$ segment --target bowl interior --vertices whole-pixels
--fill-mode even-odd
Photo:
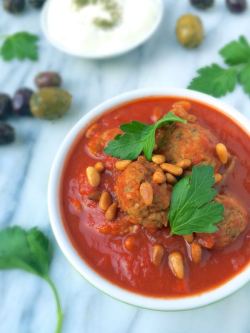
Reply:
[[[145,97],[161,96],[170,97],[179,97],[182,99],[189,99],[207,104],[230,117],[250,135],[250,122],[236,110],[230,106],[207,95],[192,91],[183,89],[174,89],[167,89],[142,90],[126,93],[111,99],[105,102],[88,113],[77,123],[65,138],[57,154],[52,167],[49,180],[48,199],[49,212],[51,224],[55,237],[61,249],[70,262],[83,277],[93,285],[107,294],[121,301],[134,305],[145,308],[157,310],[184,310],[203,306],[219,300],[231,294],[248,282],[250,279],[250,265],[226,283],[212,290],[195,295],[178,298],[160,298],[140,295],[116,286],[95,272],[79,255],[72,244],[64,228],[62,220],[59,196],[62,173],[65,161],[76,139],[92,121],[103,113],[114,107],[124,103]]]

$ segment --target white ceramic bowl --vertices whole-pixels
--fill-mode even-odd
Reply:
[[[119,56],[132,50],[141,45],[151,38],[154,33],[156,32],[160,25],[164,14],[164,4],[163,0],[155,0],[155,5],[159,7],[159,15],[154,24],[148,31],[145,31],[145,34],[140,38],[134,41],[129,45],[121,47],[115,51],[112,51],[98,54],[97,52],[93,53],[87,52],[79,52],[73,51],[70,47],[66,47],[63,43],[51,37],[51,36],[48,30],[48,26],[47,21],[48,13],[50,6],[52,0],[48,0],[44,6],[42,11],[41,18],[41,24],[43,32],[48,41],[56,48],[63,52],[74,56],[91,59],[102,59],[114,57]],[[60,10],[57,14],[60,15]]]
[[[126,290],[113,284],[97,273],[81,258],[73,246],[64,228],[60,210],[60,199],[59,190],[63,168],[70,149],[75,142],[76,139],[93,120],[104,112],[118,105],[141,98],[151,96],[175,96],[181,99],[189,98],[204,103],[213,107],[230,117],[242,127],[246,132],[250,134],[250,121],[232,107],[214,98],[207,95],[189,90],[181,89],[167,88],[164,89],[140,90],[126,93],[108,100],[95,108],[84,116],[73,128],[65,138],[55,158],[51,172],[49,181],[48,200],[50,220],[53,231],[57,241],[61,249],[69,261],[83,277],[96,287],[107,294],[121,301],[140,307],[157,310],[184,310],[204,306],[219,300],[231,294],[250,281],[250,264],[241,272],[229,281],[215,289],[192,296],[177,298],[159,298],[140,295]]]

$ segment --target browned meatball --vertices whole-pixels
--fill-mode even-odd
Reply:
[[[216,199],[219,203],[223,204],[224,208],[224,220],[218,224],[218,231],[213,234],[198,234],[198,238],[200,245],[201,243],[204,247],[213,248],[221,248],[226,246],[230,244],[245,230],[248,223],[247,211],[241,204],[239,201],[232,197],[227,195],[218,195]]]
[[[152,181],[152,176],[157,168],[153,163],[149,162],[142,158],[139,158],[138,161],[133,162],[118,176],[115,188],[117,197],[121,210],[128,214],[132,223],[141,224],[145,226],[159,228],[167,224],[166,213],[170,203],[171,187],[165,183],[163,184],[157,184]],[[142,183],[145,183],[152,188],[153,194],[153,199],[151,204],[146,204],[142,197],[140,189]]]
[[[188,123],[184,124],[180,123],[175,124],[161,129],[157,132],[157,143],[160,152],[164,154],[169,162],[173,163],[177,163],[184,159],[190,159],[193,165],[202,164],[208,164],[213,166],[217,171],[220,166],[220,162],[216,155],[215,147],[218,142],[212,133],[207,129],[203,127],[196,123]]]

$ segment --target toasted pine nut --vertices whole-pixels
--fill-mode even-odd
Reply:
[[[140,194],[146,206],[150,206],[152,204],[153,200],[153,189],[150,183],[146,182],[145,182],[140,185]]]
[[[166,175],[166,179],[167,183],[174,185],[177,181],[177,179],[172,174],[168,173],[164,174]]]
[[[199,263],[201,261],[202,253],[202,249],[200,245],[198,243],[194,242],[190,245],[191,247],[191,253],[192,261],[195,263]]]
[[[99,203],[99,207],[104,211],[105,211],[109,208],[112,203],[112,198],[109,192],[105,191],[103,191],[100,198]]]
[[[156,244],[152,247],[152,253],[151,258],[152,262],[155,266],[159,266],[161,264],[164,254],[164,249],[162,245]]]
[[[137,244],[136,244],[137,242],[135,236],[129,236],[125,239],[124,243],[124,247],[129,251],[133,251],[136,248]]]
[[[187,101],[177,101],[179,102],[175,102],[173,105],[173,108],[176,108],[181,107],[187,111],[189,111],[191,108],[191,103]]]
[[[101,192],[99,191],[94,191],[88,194],[88,199],[98,202],[99,201],[101,196]]]
[[[183,259],[181,253],[177,252],[173,252],[169,255],[168,260],[169,266],[172,272],[177,278],[182,279],[184,278],[184,266]]]
[[[94,167],[95,167],[96,170],[101,173],[102,172],[103,172],[105,168],[103,163],[101,162],[97,162]]]
[[[114,203],[110,205],[105,214],[105,218],[110,221],[114,220],[117,214],[117,207],[118,207],[117,203]]]
[[[133,225],[129,227],[129,232],[134,233],[136,233],[139,229],[139,225]]]
[[[184,169],[185,169],[191,166],[192,163],[190,159],[184,159],[180,161],[176,164],[176,165],[181,168]]]
[[[185,240],[186,241],[189,243],[192,243],[194,239],[193,234],[187,234],[189,235],[184,235],[183,237]]]
[[[223,176],[219,173],[217,173],[214,175],[215,183],[218,183],[222,180]]]
[[[179,176],[182,175],[183,171],[183,169],[182,168],[172,164],[166,163],[164,163],[159,166],[165,171],[175,176]]]
[[[130,160],[119,160],[121,161],[117,161],[115,165],[116,169],[118,169],[120,171],[124,171],[127,167],[132,161]]]
[[[218,143],[216,146],[216,152],[222,164],[226,164],[228,161],[229,155],[228,151],[226,147],[223,143]]]
[[[91,167],[87,167],[86,172],[87,177],[89,184],[93,187],[97,187],[100,183],[101,179],[100,175],[96,169],[94,167],[90,166]]]
[[[157,164],[161,164],[165,162],[166,160],[165,156],[160,154],[156,155],[153,155],[152,157],[152,161]]]
[[[153,181],[154,182],[158,184],[162,184],[162,183],[166,182],[166,177],[164,173],[161,169],[157,170],[156,170],[153,175],[152,177]]]

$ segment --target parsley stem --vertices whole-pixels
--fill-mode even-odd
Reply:
[[[55,333],[61,333],[62,331],[63,318],[63,314],[62,309],[58,292],[54,283],[49,276],[46,276],[45,279],[48,283],[51,288],[56,302],[57,312],[57,324],[56,328]]]

